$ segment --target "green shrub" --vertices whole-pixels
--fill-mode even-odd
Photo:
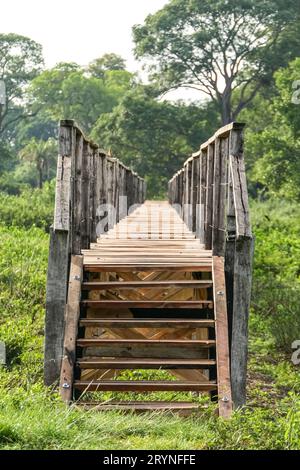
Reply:
[[[41,229],[34,227],[28,230],[18,227],[8,227],[0,226],[0,340],[5,342],[7,350],[7,363],[9,368],[16,366],[15,373],[17,374],[19,383],[26,383],[30,378],[31,371],[26,377],[25,372],[27,368],[31,370],[35,378],[37,369],[41,370],[42,364],[45,290],[48,249],[48,235]]]
[[[55,182],[53,181],[49,183],[45,183],[42,189],[24,188],[19,195],[10,195],[4,192],[0,192],[0,223],[10,226],[16,226],[28,228],[35,226],[48,231],[53,219],[54,203],[54,192]]]
[[[291,343],[296,339],[300,339],[300,209],[298,205],[278,200],[270,201],[252,203],[252,216],[253,230],[256,238],[255,243],[255,253],[252,303],[254,310],[260,315],[267,318],[270,330],[275,340],[276,346],[288,352],[291,352]]]

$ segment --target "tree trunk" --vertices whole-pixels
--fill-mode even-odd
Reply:
[[[41,189],[43,185],[43,172],[41,167],[39,165],[38,170],[38,185],[39,189]]]
[[[224,126],[232,122],[232,110],[231,97],[231,93],[229,93],[225,91],[221,97],[220,104],[221,109],[222,125]]]

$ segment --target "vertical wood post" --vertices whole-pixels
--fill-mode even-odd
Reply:
[[[210,143],[208,147],[207,158],[207,165],[206,188],[206,197],[205,220],[204,227],[205,233],[205,249],[212,249],[212,234],[213,212],[213,189],[214,167],[214,143]]]
[[[243,125],[231,131],[230,152],[230,167],[235,218],[236,228],[236,237],[234,258],[233,279],[232,327],[231,348],[231,375],[233,399],[235,407],[242,406],[246,400],[246,382],[247,366],[248,344],[248,319],[250,306],[251,290],[251,281],[253,242],[250,223],[247,187],[243,154]]]
[[[83,270],[83,257],[76,255],[71,258],[70,272],[69,281],[68,296],[65,313],[65,322],[66,326],[65,330],[60,378],[60,393],[63,400],[68,404],[72,399],[72,390],[74,374],[74,369],[76,358],[76,343],[78,327],[78,323],[80,314],[80,307],[81,289]]]
[[[72,161],[74,157],[75,143],[75,138],[74,131],[72,126],[67,125],[60,128],[59,139],[59,152],[57,168],[56,187],[56,195],[54,215],[54,224],[50,231],[50,239],[48,265],[46,297],[45,330],[44,359],[44,381],[46,385],[51,385],[58,380],[60,369],[62,353],[64,329],[64,315],[67,293],[67,289],[69,262],[69,251],[70,211],[71,183],[71,171]]]

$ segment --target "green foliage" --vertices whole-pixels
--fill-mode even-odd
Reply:
[[[124,59],[120,56],[116,54],[112,53],[107,53],[91,62],[88,67],[88,70],[91,75],[97,78],[104,78],[107,71],[124,71],[126,68],[126,64]]]
[[[57,142],[51,138],[46,141],[38,140],[33,137],[22,149],[19,155],[21,160],[32,164],[37,174],[37,186],[42,189],[43,182],[47,180],[51,180],[55,176],[56,172],[57,156]]]
[[[250,189],[255,197],[259,191],[272,197],[287,198],[300,200],[300,149],[299,134],[300,130],[299,109],[300,104],[297,99],[299,92],[293,83],[299,84],[296,79],[300,76],[300,62],[298,58],[285,69],[281,69],[275,74],[276,84],[276,95],[266,97],[260,96],[255,101],[251,109],[244,112],[241,118],[250,125],[247,132],[246,149],[247,163],[249,171]]]
[[[289,63],[288,67],[279,69],[275,74],[276,84],[279,92],[279,96],[275,101],[275,108],[278,112],[283,120],[291,130],[294,138],[299,140],[300,134],[300,57]]]
[[[251,0],[232,2],[225,0],[210,0],[200,1],[172,0],[158,12],[148,16],[144,24],[135,26],[133,30],[136,47],[136,57],[154,60],[151,70],[154,70],[153,79],[158,82],[162,90],[184,86],[199,90],[209,96],[217,105],[224,124],[236,119],[241,110],[247,106],[255,96],[258,90],[269,81],[274,70],[273,61],[277,63],[281,48],[277,49],[277,44],[281,38],[299,19],[299,5],[292,1],[275,0],[266,2]],[[231,98],[235,91],[235,100]]]
[[[43,65],[42,50],[41,46],[34,41],[26,37],[12,33],[10,34],[0,34],[0,66],[1,72],[0,79],[4,81],[5,85],[5,103],[2,107],[0,103],[0,134],[11,137],[14,132],[14,127],[17,121],[26,116],[26,112],[20,105],[20,100],[23,100],[25,95],[25,87],[38,73]]]
[[[50,118],[55,120],[64,119],[76,119],[85,131],[89,132],[94,124],[102,113],[110,112],[117,103],[121,95],[129,89],[132,76],[129,72],[122,70],[105,71],[104,76],[100,78],[93,75],[88,75],[85,70],[80,67],[76,64],[65,63],[61,63],[52,69],[45,71],[31,82],[31,91],[32,109],[41,108],[47,112]]]
[[[49,183],[46,183],[42,189],[23,188],[20,195],[9,195],[4,192],[0,193],[0,219],[1,223],[10,226],[24,227],[29,229],[33,226],[39,227],[44,230],[48,231],[53,219],[54,201],[54,194],[55,182],[53,181]]]
[[[12,149],[10,148],[8,144],[0,140],[0,176],[3,172],[12,170],[17,160],[13,153]]]
[[[42,356],[44,309],[45,288],[48,246],[48,237],[43,230],[33,227],[28,230],[20,227],[7,227],[0,225],[0,309],[1,313],[0,326],[0,339],[5,342],[7,351],[7,370],[0,369],[2,386],[17,387],[25,387],[36,382],[37,378],[41,376],[42,368]]]
[[[256,238],[253,289],[253,308],[261,317],[267,319],[270,331],[274,338],[277,347],[290,353],[292,342],[300,337],[300,211],[298,205],[283,201],[270,201],[263,203],[252,203],[253,227]]]

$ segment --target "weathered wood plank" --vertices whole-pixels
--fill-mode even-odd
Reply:
[[[65,330],[63,352],[60,379],[60,393],[62,398],[67,404],[72,400],[72,394],[74,375],[74,368],[76,360],[76,344],[78,324],[80,313],[81,286],[83,269],[83,256],[72,256],[71,261],[69,282],[68,297],[65,316]]]
[[[71,182],[71,157],[59,155],[57,165],[56,187],[55,196],[54,223],[53,225],[54,231],[68,231],[70,227],[70,204]]]
[[[64,329],[64,316],[67,293],[68,272],[69,260],[69,234],[65,231],[59,231],[55,232],[51,228],[50,235],[50,242],[48,264],[47,282],[46,303],[45,330],[44,363],[44,383],[49,386],[55,383],[59,379],[61,362],[63,345]]]
[[[207,170],[206,179],[206,191],[205,214],[204,233],[205,247],[207,249],[212,249],[212,234],[213,212],[213,196],[214,162],[214,143],[209,145],[207,155],[207,163],[206,172]]]
[[[230,153],[230,163],[234,203],[235,209],[237,237],[252,237],[250,221],[247,186],[243,153],[243,130],[238,131],[231,132]]]
[[[230,364],[229,353],[228,330],[227,313],[226,296],[225,277],[224,268],[224,258],[215,256],[213,256],[213,272],[214,294],[214,308],[217,349],[216,347],[217,363],[218,391],[219,409],[219,415],[225,418],[229,417],[232,411],[231,381],[230,380]]]
[[[228,173],[228,157],[229,143],[228,139],[217,139],[215,146],[214,182],[213,189],[213,215],[212,245],[213,255],[218,256],[225,256],[226,227],[226,217]]]
[[[235,246],[233,281],[233,301],[232,324],[231,353],[231,372],[232,390],[234,406],[237,407],[244,405],[246,398],[246,379],[248,351],[248,320],[250,307],[251,289],[252,258],[253,252],[253,238],[237,240]]]

